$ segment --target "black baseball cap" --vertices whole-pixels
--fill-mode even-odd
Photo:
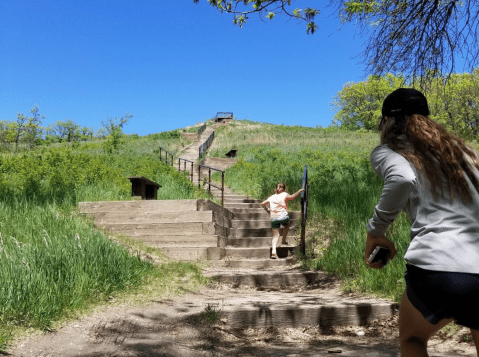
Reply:
[[[412,88],[399,88],[387,96],[383,102],[382,111],[382,116],[395,117],[406,115],[420,114],[426,116],[430,114],[426,97],[420,92]]]

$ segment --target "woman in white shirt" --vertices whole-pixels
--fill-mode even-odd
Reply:
[[[283,235],[282,244],[287,244],[287,236],[289,229],[289,225],[290,219],[288,213],[288,207],[287,202],[296,198],[305,189],[301,189],[292,195],[288,194],[286,191],[286,187],[284,183],[277,183],[275,190],[275,194],[271,196],[266,200],[261,203],[264,209],[270,213],[272,232],[273,230],[272,246],[271,259],[278,259],[276,249],[280,234],[279,231],[280,227],[283,226]]]

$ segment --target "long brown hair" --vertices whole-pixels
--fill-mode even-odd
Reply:
[[[451,202],[454,198],[454,192],[458,193],[463,202],[470,202],[472,198],[472,192],[465,175],[469,177],[475,189],[479,192],[479,180],[473,169],[479,170],[479,155],[476,150],[466,145],[464,141],[455,135],[448,133],[444,127],[426,116],[414,114],[410,116],[401,116],[393,118],[385,117],[381,130],[381,144],[386,144],[393,150],[399,153],[406,159],[418,170],[420,174],[424,174],[436,199],[440,195],[444,197],[443,187],[444,179],[449,192]]]

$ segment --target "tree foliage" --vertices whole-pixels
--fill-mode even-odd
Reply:
[[[122,129],[123,127],[128,121],[133,116],[128,113],[126,113],[123,117],[119,118],[109,118],[105,121],[101,122],[104,129],[108,134],[107,139],[103,144],[104,152],[111,153],[118,151],[121,144],[121,139],[123,134]]]
[[[262,18],[267,18],[271,20],[278,14],[282,14],[303,21],[307,22],[307,33],[313,34],[318,27],[314,22],[315,16],[319,14],[319,9],[307,7],[305,9],[293,8],[291,0],[207,0],[209,4],[222,12],[230,13],[234,15],[233,23],[241,27],[247,22],[250,14],[257,13]],[[193,0],[196,5],[200,0]]]
[[[0,125],[0,140],[3,145],[11,144],[15,144],[15,152],[17,152],[19,143],[23,142],[27,144],[29,148],[32,148],[41,137],[43,130],[41,124],[45,116],[40,114],[39,109],[36,105],[31,111],[31,116],[27,116],[21,113],[17,113],[17,120],[12,122],[6,121],[2,121]]]
[[[388,73],[402,73],[408,77],[417,78],[431,77],[438,73],[451,74],[455,69],[457,61],[464,61],[464,70],[470,71],[478,65],[479,49],[478,41],[479,17],[479,2],[471,0],[458,1],[454,0],[331,0],[325,4],[334,8],[342,22],[352,22],[359,26],[360,31],[368,36],[363,56],[369,74],[384,75]],[[317,28],[315,18],[320,12],[317,2],[310,1],[313,7],[303,9],[295,8],[292,0],[207,0],[209,4],[221,11],[235,15],[233,22],[241,27],[252,13],[257,13],[262,18],[273,19],[276,15],[280,14],[306,22],[307,26],[307,33],[314,33]],[[199,0],[192,0],[197,4]]]
[[[479,68],[470,73],[456,73],[449,76],[447,83],[444,76],[436,76],[425,83],[423,91],[428,100],[431,113],[431,118],[445,125],[448,130],[466,140],[479,139]],[[382,104],[385,97],[394,90],[400,87],[408,87],[413,85],[403,77],[388,74],[383,76],[369,76],[367,80],[357,83],[351,82],[346,84],[336,96],[331,104],[336,112],[333,121],[335,125],[354,130],[363,128],[369,130],[377,129],[381,115]]]
[[[331,105],[338,112],[334,115],[333,122],[334,125],[343,127],[348,129],[355,130],[362,128],[369,130],[377,129],[378,123],[378,119],[381,115],[382,103],[384,99],[391,91],[400,87],[404,82],[403,78],[389,74],[385,76],[369,76],[366,81],[356,83],[352,82],[346,83],[341,91],[335,96]]]
[[[367,5],[371,6],[371,11],[362,11],[360,6],[356,8],[345,7],[340,11],[344,21],[354,21],[360,24],[368,33],[372,28],[364,53],[364,61],[372,74],[385,74],[389,72],[410,74],[416,77],[429,78],[438,73],[449,75],[454,72],[457,62],[464,62],[465,70],[470,71],[477,65],[479,52],[478,40],[479,12],[479,4],[472,0],[459,1],[455,0],[381,0],[377,1],[369,0],[352,2],[361,5]]]

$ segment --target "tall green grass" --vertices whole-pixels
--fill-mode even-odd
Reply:
[[[150,264],[132,255],[128,251],[107,239],[88,224],[55,205],[42,205],[33,204],[24,199],[20,200],[14,199],[8,202],[3,202],[0,208],[1,235],[0,244],[0,274],[2,283],[0,287],[0,315],[3,321],[14,322],[41,328],[48,328],[54,320],[63,315],[66,311],[80,307],[89,299],[99,298],[126,287],[139,284],[144,274],[153,268]]]
[[[87,306],[90,302],[101,301],[113,293],[133,287],[151,279],[175,280],[182,271],[196,271],[197,267],[190,263],[179,269],[176,263],[166,263],[160,267],[156,267],[111,240],[76,213],[79,201],[117,200],[131,200],[131,184],[127,176],[144,176],[162,185],[158,192],[158,199],[188,199],[207,196],[188,181],[184,175],[159,160],[156,153],[144,151],[144,145],[135,146],[136,140],[125,145],[119,153],[106,155],[95,142],[76,147],[62,146],[47,148],[15,155],[9,154],[0,156],[0,282],[0,350],[5,349],[13,329],[19,326],[45,329],[72,311]],[[172,269],[176,272],[169,275],[164,273]],[[198,280],[198,274],[194,273],[194,279]]]

